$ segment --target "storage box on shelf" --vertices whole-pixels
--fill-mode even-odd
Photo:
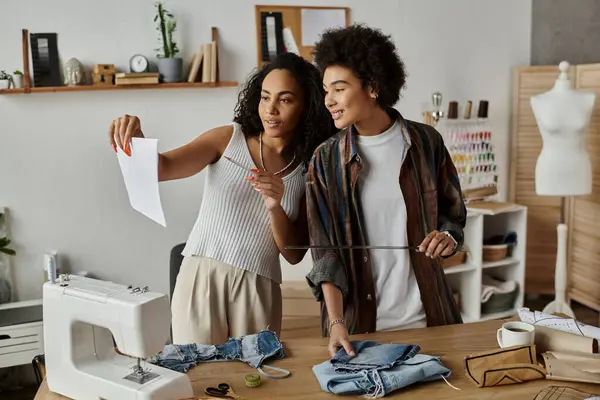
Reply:
[[[27,364],[31,364],[34,357],[44,353],[44,344],[42,314],[42,299],[36,300],[13,302],[0,305],[0,368],[8,367]]]
[[[463,262],[457,263],[456,258],[444,260],[443,267],[451,287],[458,295],[464,322],[471,322],[505,317],[517,314],[517,309],[523,305],[524,297],[525,256],[527,218],[527,208],[521,205],[493,202],[483,202],[468,205],[467,221],[464,232],[465,238],[464,247],[467,252]],[[515,282],[516,289],[494,294],[483,305],[481,300],[484,287],[484,274],[496,281]],[[517,244],[504,246],[483,246],[486,239],[499,235],[503,236],[513,232],[517,235]],[[457,256],[461,261],[461,256]]]
[[[8,367],[26,364],[30,364],[35,356],[44,353],[42,299],[22,301],[17,302],[9,300],[5,303],[0,304],[0,368]],[[0,290],[12,290],[11,269],[11,257],[0,253],[0,278],[4,279],[6,283],[0,286]],[[0,222],[0,237],[10,236],[7,212],[7,208],[0,206],[0,213],[4,214],[4,218]],[[11,287],[9,289],[5,288],[8,283]],[[0,296],[1,299],[7,296]]]

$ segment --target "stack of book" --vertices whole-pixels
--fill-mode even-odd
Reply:
[[[159,72],[135,73],[123,73],[115,73],[115,85],[125,85],[148,84],[159,84]]]
[[[200,82],[213,83],[219,81],[218,72],[218,64],[217,41],[212,41],[204,44],[200,48],[199,52],[195,54],[189,69],[188,78],[188,83]]]

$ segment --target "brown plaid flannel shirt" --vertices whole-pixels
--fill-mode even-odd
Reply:
[[[409,139],[410,145],[399,173],[399,184],[404,195],[407,208],[407,229],[409,246],[418,246],[429,232],[435,229],[448,231],[458,243],[458,249],[463,243],[463,230],[466,220],[466,211],[456,169],[447,152],[441,136],[433,127],[404,119],[394,108],[388,114],[400,122]],[[317,147],[309,166],[307,188],[308,217],[311,244],[324,246],[367,245],[365,235],[357,185],[362,162],[355,145],[352,128],[346,128]],[[314,266],[306,278],[317,300],[321,302],[322,334],[328,335],[328,316],[321,288],[321,282],[331,282],[341,289],[344,300],[344,314],[350,334],[375,332],[377,314],[374,284],[368,250],[334,250],[312,249]],[[420,291],[428,326],[462,323],[461,315],[455,302],[439,260],[433,260],[420,253],[411,250],[410,257]]]

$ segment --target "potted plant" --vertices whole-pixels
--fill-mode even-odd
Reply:
[[[9,276],[8,265],[3,261],[4,256],[13,256],[17,254],[14,249],[7,247],[11,244],[11,240],[5,236],[0,238],[0,304],[5,303],[11,301],[12,295],[12,287]],[[0,222],[3,218],[4,214],[0,212]]]
[[[12,256],[16,255],[16,251],[15,250],[8,247],[11,243],[11,240],[7,237],[6,236],[0,238],[0,253],[1,253]]]
[[[183,62],[182,58],[176,56],[179,52],[177,45],[172,36],[176,30],[176,21],[172,13],[165,8],[161,0],[155,3],[157,13],[154,20],[157,24],[157,29],[160,34],[159,39],[160,47],[156,49],[157,53],[157,65],[162,82],[180,82],[182,77],[182,70]]]
[[[8,74],[7,74],[5,70],[1,70],[0,73],[0,89],[8,89],[12,80],[11,76]]]
[[[23,86],[23,74],[20,70],[16,70],[13,72],[13,76],[12,79],[14,88],[22,88]]]

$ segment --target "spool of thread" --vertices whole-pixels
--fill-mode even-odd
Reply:
[[[469,119],[471,118],[472,102],[473,101],[469,101],[466,103],[464,115],[464,119]]]
[[[478,118],[484,118],[482,119],[488,118],[489,108],[489,102],[486,100],[481,100],[479,104],[478,113]]]
[[[52,283],[56,283],[57,273],[57,254],[58,253],[54,252],[44,254],[44,268],[47,273],[47,279]]]
[[[245,376],[245,386],[250,388],[259,387],[261,383],[261,379],[259,374],[250,374]]]
[[[458,102],[456,101],[450,101],[449,103],[449,107],[447,115],[448,120],[449,119],[457,119],[458,117]]]

